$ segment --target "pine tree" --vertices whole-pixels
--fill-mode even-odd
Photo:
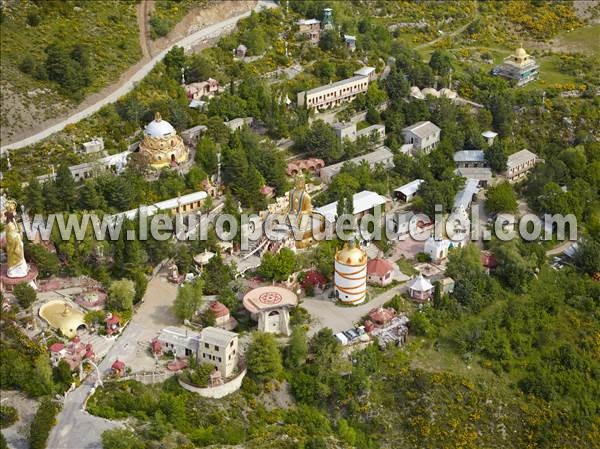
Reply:
[[[32,214],[42,213],[44,210],[44,196],[42,191],[42,187],[36,177],[34,177],[30,180],[26,190],[26,201],[28,212]]]
[[[57,172],[56,180],[55,185],[56,183],[57,194],[63,206],[63,210],[70,211],[74,209],[77,199],[76,185],[70,170],[67,164],[61,164]]]

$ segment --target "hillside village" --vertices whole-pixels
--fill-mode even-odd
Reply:
[[[2,150],[0,371],[2,447],[192,448],[197,447],[295,448],[554,447],[590,448],[598,444],[600,353],[600,86],[598,53],[549,51],[547,41],[598,28],[599,2],[580,12],[578,2],[358,2],[284,1],[259,3],[229,31],[201,49],[174,45],[131,91],[82,120],[26,146]],[[86,227],[79,236],[31,228],[31,217],[81,220],[91,213],[109,227]],[[153,34],[157,39],[195,7],[183,1],[179,12],[164,4],[154,11]],[[176,226],[162,228],[165,237],[141,231],[157,217],[172,218]],[[498,37],[498,17],[510,21],[503,38]],[[558,214],[569,217],[565,226],[556,221]],[[270,230],[273,217],[285,224]],[[549,23],[545,31],[532,18]],[[339,231],[342,218],[351,226]]]

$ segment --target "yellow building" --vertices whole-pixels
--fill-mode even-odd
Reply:
[[[154,120],[145,127],[144,136],[139,147],[139,151],[148,158],[149,163],[153,168],[158,169],[170,166],[176,166],[187,161],[189,157],[189,152],[182,139],[170,123],[162,119],[160,113],[156,112]]]

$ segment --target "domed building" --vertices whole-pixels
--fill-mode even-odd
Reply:
[[[503,62],[492,70],[492,74],[496,75],[515,82],[517,86],[522,86],[538,78],[539,72],[539,66],[534,58],[526,52],[524,48],[521,47],[516,49],[514,54],[505,58]]]
[[[344,303],[356,305],[365,301],[367,290],[367,266],[368,258],[365,250],[352,243],[345,245],[343,249],[336,252],[334,267],[334,290],[336,298]]]
[[[187,161],[189,157],[189,152],[182,139],[170,123],[162,119],[160,113],[156,112],[154,120],[145,127],[144,136],[140,143],[139,152],[147,157],[150,165],[155,169],[159,169],[170,166],[176,166]]]

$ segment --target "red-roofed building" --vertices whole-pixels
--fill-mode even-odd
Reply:
[[[385,325],[391,321],[396,315],[396,311],[392,308],[386,308],[380,307],[372,309],[369,313],[369,317],[371,322],[378,325]]]
[[[392,263],[382,258],[377,258],[370,260],[367,264],[367,280],[369,283],[381,286],[387,286],[392,282],[393,278],[393,274],[394,268]]]
[[[53,344],[49,347],[50,357],[52,365],[57,365],[59,361],[63,358],[66,353],[65,349],[65,345],[62,343],[57,342]]]
[[[65,344],[59,342],[53,344],[49,347],[51,363],[55,367],[61,360],[65,360],[73,371],[75,369],[86,359],[94,360],[95,354],[91,344],[85,344],[81,342],[79,337],[75,336],[72,340],[65,345]]]
[[[125,372],[125,364],[124,362],[117,359],[112,365],[111,368],[111,373],[117,377],[121,377]]]
[[[108,336],[111,336],[120,332],[121,319],[117,314],[108,313],[105,319],[106,332]]]
[[[499,263],[492,252],[484,250],[485,251],[481,251],[480,256],[481,263],[485,269],[486,273],[488,274],[492,271],[497,267],[498,267]]]
[[[49,347],[50,353],[55,352],[57,353],[62,351],[63,349],[64,351],[65,345],[62,343],[58,342],[53,344]]]
[[[217,326],[224,325],[228,323],[230,319],[230,314],[229,310],[225,305],[218,301],[215,301],[210,304],[209,308],[215,316],[215,322]]]

